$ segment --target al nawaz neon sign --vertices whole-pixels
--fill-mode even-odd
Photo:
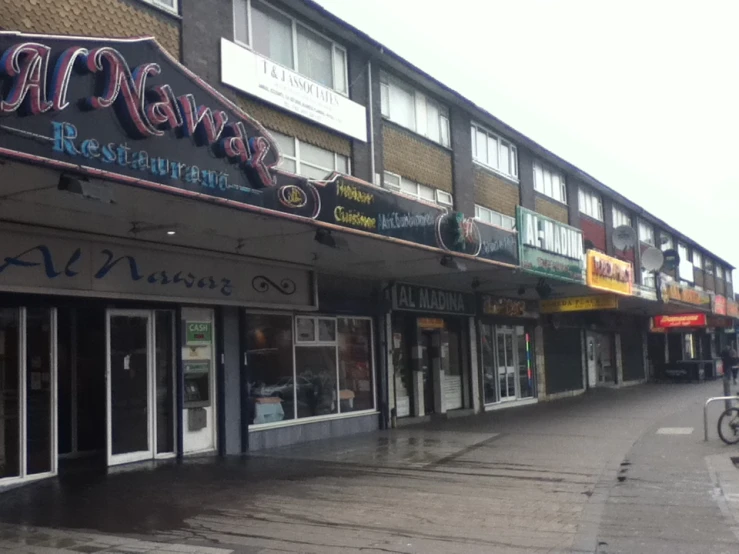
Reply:
[[[164,80],[161,63],[146,61],[131,67],[120,50],[138,48],[133,54],[140,59],[142,46],[152,47],[153,39],[120,41],[120,49],[99,45],[99,41],[90,38],[91,47],[80,46],[89,39],[45,37],[45,42],[67,43],[56,49],[46,43],[31,41],[17,43],[5,48],[0,59],[0,120],[3,128],[19,137],[51,138],[55,154],[117,166],[145,172],[156,180],[179,180],[225,191],[231,187],[227,168],[242,170],[256,188],[274,186],[272,168],[280,162],[276,144],[260,124],[236,108],[206,84],[183,68],[157,47],[155,54],[179,71],[170,72],[182,88],[192,88],[193,81],[230,109],[215,109],[198,103],[194,94],[189,91],[178,95],[169,80]],[[181,148],[170,144],[171,156],[135,148],[135,143],[145,139],[167,136],[178,139],[188,137],[193,145],[207,150],[209,156],[223,161],[217,170],[203,170],[197,164],[174,161]],[[107,120],[99,117],[100,127],[96,127],[96,115],[109,109],[115,113],[118,129]],[[27,121],[44,118],[48,131],[41,132]],[[0,51],[3,39],[19,37],[18,33],[0,33]],[[12,125],[7,119],[13,115],[21,125]],[[61,114],[69,114],[64,121],[60,121]],[[80,133],[93,131],[83,138]],[[97,135],[101,130],[108,138]],[[121,138],[120,127],[125,133]]]

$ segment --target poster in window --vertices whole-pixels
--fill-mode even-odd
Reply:
[[[296,317],[297,335],[297,342],[315,342],[316,338],[315,327],[315,322],[312,318]]]

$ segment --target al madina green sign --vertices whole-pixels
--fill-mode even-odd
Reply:
[[[529,272],[545,277],[580,283],[584,282],[583,270],[584,266],[584,258],[582,232],[578,229],[518,206],[517,211],[517,226],[518,232],[520,265]]]

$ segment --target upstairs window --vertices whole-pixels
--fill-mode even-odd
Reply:
[[[724,270],[722,266],[718,265],[716,268],[716,270],[717,278],[723,280],[724,278]]]
[[[662,251],[671,250],[669,249],[674,249],[674,241],[672,237],[663,233],[660,233],[660,246]]]
[[[453,198],[450,193],[425,185],[416,182],[385,170],[384,175],[383,186],[388,189],[393,190],[414,198],[431,202],[450,209],[453,207]]]
[[[599,221],[603,221],[603,209],[601,197],[593,191],[580,187],[579,190],[579,211],[584,214]]]
[[[728,267],[725,272],[725,279],[727,283],[732,283],[732,269],[731,271]]]
[[[280,149],[282,160],[278,168],[307,178],[319,180],[325,178],[334,171],[349,175],[350,170],[348,157],[310,144],[293,137],[270,130],[270,133],[277,143]]]
[[[506,229],[513,230],[515,227],[515,218],[500,213],[485,207],[479,205],[475,205],[475,219],[493,225]]]
[[[556,170],[537,161],[533,165],[534,173],[534,186],[535,190],[562,203],[567,203],[566,186],[564,176]]]
[[[707,275],[713,275],[714,273],[714,264],[712,260],[708,258],[706,258],[704,268]]]
[[[144,2],[155,6],[176,14],[178,13],[178,0],[143,0]]]
[[[693,264],[695,268],[699,269],[703,269],[703,262],[701,253],[696,250],[693,250]]]
[[[632,223],[631,216],[623,209],[615,205],[612,208],[613,223],[613,227],[616,228],[620,226],[627,226],[631,227]]]
[[[383,116],[395,123],[446,147],[450,147],[449,128],[449,116],[447,108],[439,104],[430,98],[402,82],[382,72],[380,76],[381,88],[381,111]]]
[[[644,243],[653,246],[655,245],[655,241],[654,228],[649,224],[645,222],[640,220],[638,223],[638,232],[639,240]]]
[[[515,180],[518,180],[517,153],[516,147],[509,142],[495,134],[474,123],[471,125],[472,145],[472,154],[475,161],[502,174]]]
[[[315,32],[293,18],[260,0],[234,0],[234,34],[236,42],[246,45],[269,59],[342,94],[347,94],[348,89],[347,76],[347,56],[344,48],[331,40]]]

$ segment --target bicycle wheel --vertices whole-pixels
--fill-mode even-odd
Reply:
[[[720,438],[727,444],[732,445],[739,442],[739,408],[733,407],[724,411],[719,418],[717,427]]]

